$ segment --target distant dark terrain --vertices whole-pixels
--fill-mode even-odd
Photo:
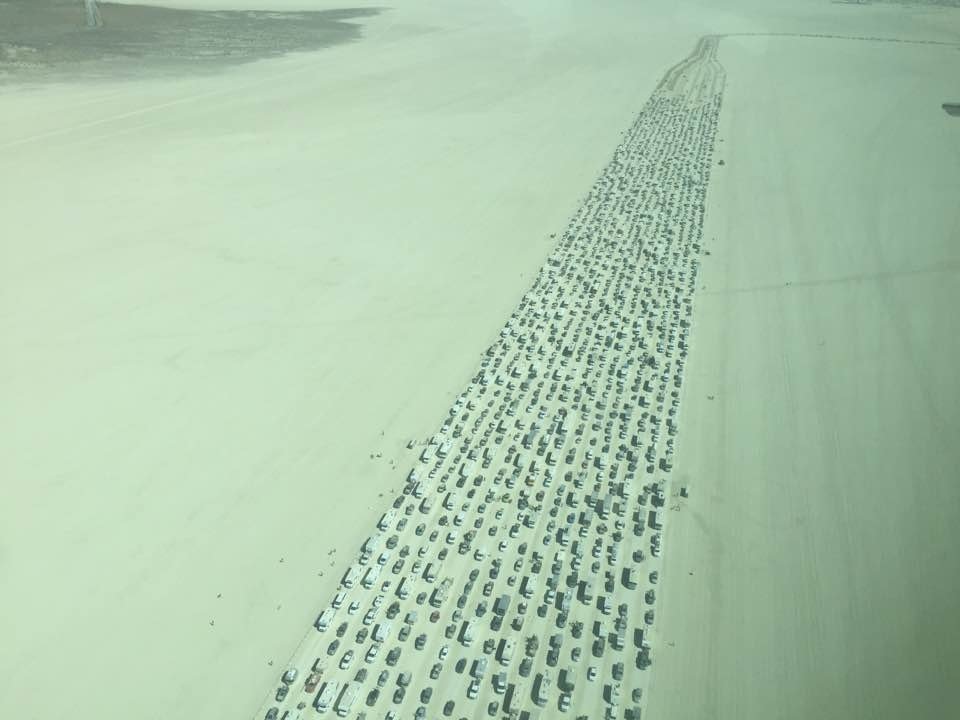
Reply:
[[[135,77],[158,73],[214,70],[228,63],[246,62],[296,51],[310,51],[360,38],[361,26],[350,21],[379,13],[377,9],[347,9],[312,12],[212,11],[170,9],[143,5],[99,4],[103,28],[86,28],[83,0],[0,0],[0,80],[35,80],[74,77]]]

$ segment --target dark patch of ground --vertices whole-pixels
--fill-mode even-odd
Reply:
[[[83,0],[0,0],[0,81],[67,79],[79,77],[136,78],[150,75],[217,70],[227,65],[273,57],[296,51],[311,51],[361,38],[361,27],[352,21],[380,13],[379,9],[349,9],[301,12],[180,10],[141,5],[99,4],[103,28],[86,28]]]

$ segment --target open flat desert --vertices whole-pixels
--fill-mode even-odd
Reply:
[[[960,117],[945,111],[960,98],[960,10],[942,5],[799,2],[506,2],[402,0],[392,5],[298,0],[168,0],[165,9],[101,5],[104,28],[79,32],[57,2],[40,18],[15,0],[0,9],[0,253],[0,718],[428,718],[947,718],[960,715],[960,565],[954,555],[960,512],[960,318]]]

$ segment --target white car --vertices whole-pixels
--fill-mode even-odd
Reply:
[[[449,645],[443,644],[440,649],[438,656],[440,660],[445,660],[449,653]]]
[[[348,607],[348,614],[352,615],[357,613],[360,607],[359,601],[352,601]]]
[[[587,677],[588,681],[593,681],[596,679],[598,672],[596,666],[591,666],[588,668]]]
[[[476,699],[478,696],[480,684],[479,680],[475,679],[472,679],[467,691],[467,695],[468,699]]]

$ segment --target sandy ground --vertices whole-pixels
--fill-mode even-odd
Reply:
[[[362,41],[227,70],[218,76],[6,87],[1,97],[0,339],[0,455],[6,499],[0,506],[0,714],[36,718],[249,716],[335,584],[407,469],[404,442],[430,434],[550,250],[550,234],[561,229],[662,73],[707,32],[833,32],[957,40],[955,16],[944,10],[803,5],[709,9],[692,4],[406,3],[365,21]],[[938,574],[932,556],[949,564],[947,526],[958,497],[947,481],[956,458],[944,440],[956,426],[950,318],[920,311],[956,305],[956,276],[943,271],[957,227],[947,189],[958,173],[943,143],[956,143],[956,128],[939,103],[957,99],[955,50],[827,44],[811,58],[800,41],[727,40],[721,52],[729,83],[724,136],[733,154],[720,190],[716,252],[705,266],[707,291],[848,279],[802,290],[702,297],[678,470],[691,476],[714,543],[693,537],[695,523],[678,521],[667,543],[664,624],[677,628],[676,652],[656,656],[653,716],[775,716],[772,697],[793,693],[786,713],[829,696],[856,712],[878,663],[885,683],[863,703],[949,682],[948,605],[957,574]],[[723,594],[734,580],[696,587],[726,547],[731,577],[776,587],[752,609]],[[779,477],[805,511],[790,537],[771,519],[793,504],[770,496],[769,476]],[[798,210],[768,182],[793,163],[810,163],[790,191],[812,199]],[[771,677],[759,694],[752,672],[737,672],[744,636],[760,647],[751,657]],[[777,133],[820,153],[836,165],[828,175],[810,151],[786,155]],[[784,654],[783,627],[811,644],[802,659]],[[898,671],[899,648],[922,643],[929,654]],[[882,485],[883,491],[839,493],[840,479]],[[844,349],[842,359],[811,353],[810,338]],[[753,576],[744,564],[759,545],[769,555]],[[844,694],[842,667],[857,667],[856,693]],[[798,431],[763,437],[784,413]],[[874,73],[901,89],[897,113]],[[755,99],[758,83],[783,100],[785,108]],[[256,7],[255,2],[198,2],[180,6]],[[734,414],[724,425],[707,422],[720,407]],[[805,496],[791,479],[817,479]],[[828,194],[821,178],[848,180]],[[731,482],[709,491],[710,472]],[[888,177],[888,192],[862,180]],[[798,587],[813,595],[797,610]],[[816,593],[802,578],[823,577]]]
[[[694,489],[668,527],[660,647],[649,708],[653,718],[953,718],[960,710],[960,622],[955,611],[960,584],[953,537],[960,516],[958,379],[960,282],[960,213],[953,188],[960,187],[960,130],[939,104],[957,91],[958,54],[956,49],[832,40],[726,38],[719,54],[728,76],[717,157],[725,161],[712,178],[706,232],[708,236],[685,389],[676,475]]]

